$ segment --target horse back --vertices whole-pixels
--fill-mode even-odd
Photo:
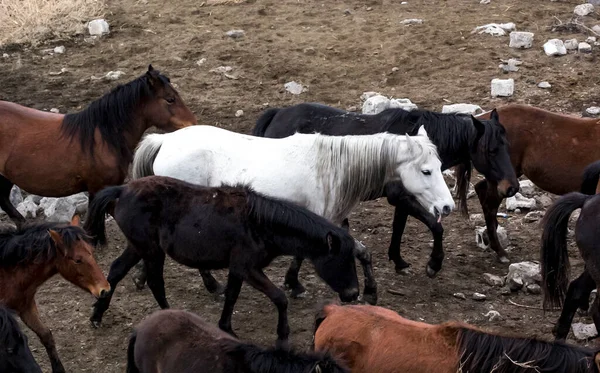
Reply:
[[[370,306],[345,306],[327,305],[324,310],[324,317],[315,333],[315,349],[330,352],[349,366],[352,371],[375,371],[381,373],[389,373],[403,371],[418,373],[441,372],[456,372],[458,361],[455,342],[448,339],[445,331],[436,326],[404,319],[392,311]]]

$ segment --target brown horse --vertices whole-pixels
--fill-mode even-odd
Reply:
[[[422,373],[454,373],[458,372],[481,373],[507,373],[554,372],[569,373],[598,372],[594,351],[577,346],[573,346],[559,342],[547,342],[530,338],[501,336],[484,332],[466,324],[451,322],[434,325],[404,319],[393,311],[380,307],[364,305],[356,306],[340,306],[331,304],[326,306],[317,314],[314,342],[315,350],[329,352],[347,366],[354,372],[369,372],[386,373],[399,372]]]
[[[190,312],[179,310],[162,310],[154,313],[142,321],[135,329],[130,339],[128,353],[127,373],[193,373],[200,372],[223,373],[344,373],[348,372],[326,353],[301,353],[278,349],[265,349],[255,345],[242,342]]]
[[[540,188],[548,192],[561,195],[570,192],[578,191],[580,186],[585,167],[600,158],[600,120],[558,114],[530,106],[513,104],[496,109],[501,118],[510,144],[510,157],[517,176],[524,175]],[[483,209],[491,247],[498,255],[501,261],[508,262],[507,254],[499,243],[496,231],[498,224],[496,215],[503,198],[497,191],[497,186],[486,179],[476,184],[475,188]],[[466,171],[463,166],[459,166],[457,171],[460,175]],[[486,113],[478,118],[489,119],[491,113]]]
[[[0,303],[17,312],[25,324],[38,335],[46,349],[54,373],[66,372],[59,358],[51,331],[40,320],[35,298],[36,291],[41,285],[57,273],[80,288],[88,291],[98,299],[110,293],[110,286],[94,258],[90,241],[83,229],[78,226],[80,220],[76,215],[70,225],[61,223],[49,223],[28,225],[17,229],[7,228],[0,232]]]
[[[91,201],[95,193],[106,186],[122,184],[127,174],[134,150],[145,131],[153,126],[166,131],[172,131],[197,123],[194,115],[183,102],[167,77],[161,74],[150,65],[147,72],[142,76],[124,85],[118,86],[80,112],[66,115],[45,112],[21,106],[14,103],[0,101],[0,206],[16,224],[21,224],[25,219],[8,200],[13,183],[30,193],[51,197],[61,197],[84,191],[89,191]]]

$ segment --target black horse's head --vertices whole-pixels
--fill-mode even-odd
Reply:
[[[501,197],[510,197],[516,194],[519,189],[519,183],[514,169],[511,162],[508,142],[505,129],[500,122],[497,111],[495,109],[491,112],[489,120],[480,120],[474,117],[471,117],[476,133],[470,145],[470,156],[474,166],[477,171],[484,175],[487,180],[498,185],[498,192]]]
[[[334,291],[338,293],[342,302],[350,302],[356,300],[359,294],[358,284],[358,280],[355,261],[354,250],[356,244],[353,238],[348,234],[344,232],[340,234],[343,230],[339,230],[328,233],[326,239],[329,249],[329,255],[316,257],[311,259],[317,273]]]
[[[14,317],[7,309],[0,307],[0,372],[13,373],[13,372],[42,373],[41,369],[33,357],[28,345],[27,338],[21,331],[17,322]]]

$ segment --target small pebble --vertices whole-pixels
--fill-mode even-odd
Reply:
[[[9,54],[5,53],[3,54],[3,58],[9,58],[10,57]]]
[[[226,35],[234,39],[236,39],[241,38],[245,36],[245,31],[243,30],[231,30],[226,32]]]
[[[197,65],[200,66],[202,65],[206,62],[206,58],[202,58],[197,61],[196,62]]]
[[[55,47],[53,51],[57,54],[61,54],[65,53],[66,48],[63,46],[59,46]]]
[[[244,114],[243,110],[237,110],[235,113],[235,117],[240,117],[244,115]]]
[[[473,293],[472,298],[474,300],[479,301],[483,301],[487,299],[486,295],[479,293]]]
[[[526,286],[526,289],[528,293],[538,295],[536,294],[541,294],[541,288],[539,285],[535,284],[530,284]]]
[[[393,67],[392,70],[392,72],[396,72],[400,70],[399,69],[398,67]]]
[[[543,81],[544,82],[540,82],[538,85],[539,88],[546,89],[551,88],[551,84],[549,82]]]
[[[452,295],[456,298],[466,300],[466,297],[464,293],[455,293]]]
[[[50,112],[55,113],[59,113],[59,109],[55,108],[51,108],[50,111]]]

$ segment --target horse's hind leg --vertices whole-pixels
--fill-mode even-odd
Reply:
[[[166,298],[163,273],[164,269],[165,254],[164,251],[157,251],[155,255],[150,259],[145,261],[147,269],[148,278],[147,280],[148,286],[151,290],[157,302],[162,309],[170,308]]]
[[[580,276],[569,284],[566,297],[561,314],[553,330],[553,334],[557,340],[564,340],[567,336],[569,332],[573,318],[577,310],[581,306],[583,302],[588,302],[591,291],[597,287],[595,283],[587,269],[580,275]],[[596,323],[596,318],[593,319]]]
[[[487,231],[491,247],[496,253],[500,262],[505,263],[509,263],[508,254],[499,242],[497,234],[497,225],[498,227],[497,215],[498,209],[503,199],[498,195],[497,188],[486,180],[483,180],[476,184],[475,189],[482,207],[486,223]]]
[[[372,264],[372,258],[370,252],[360,243],[355,246],[354,255],[360,262],[363,268],[364,280],[364,286],[363,299],[368,303],[372,305],[377,304],[377,300],[378,296],[377,291],[377,284],[374,276]]]
[[[303,286],[299,281],[299,272],[304,258],[299,257],[295,257],[292,261],[288,270],[285,275],[284,286],[291,290],[291,298],[297,298],[306,292],[305,288]]]
[[[117,285],[125,276],[134,265],[142,259],[136,252],[132,245],[129,242],[125,250],[112,264],[107,279],[111,287],[110,293],[106,297],[98,299],[98,300],[93,307],[93,312],[90,320],[95,328],[101,324],[103,314],[108,308]]]
[[[7,214],[11,219],[17,226],[21,226],[25,221],[25,219],[17,210],[12,204],[10,200],[10,196],[11,190],[14,184],[9,180],[3,176],[0,175],[0,208],[7,213]]]
[[[201,276],[204,284],[208,292],[212,294],[221,295],[225,292],[225,287],[220,283],[216,280],[209,270],[198,270]]]
[[[233,312],[234,307],[240,292],[243,281],[241,277],[232,272],[231,267],[228,276],[228,281],[226,286],[225,295],[225,300],[220,320],[219,321],[219,328],[224,331],[235,337],[237,337],[232,328],[231,323],[231,319]]]
[[[19,314],[24,323],[33,331],[38,335],[48,354],[51,364],[53,373],[64,373],[65,370],[60,360],[52,334],[49,328],[44,325],[40,319],[38,310],[35,302],[32,298],[32,303],[24,310]]]
[[[145,262],[141,261],[140,262],[136,264],[134,269],[135,273],[133,274],[132,275],[132,279],[135,285],[138,290],[143,290],[145,285],[147,281],[147,271]]]

